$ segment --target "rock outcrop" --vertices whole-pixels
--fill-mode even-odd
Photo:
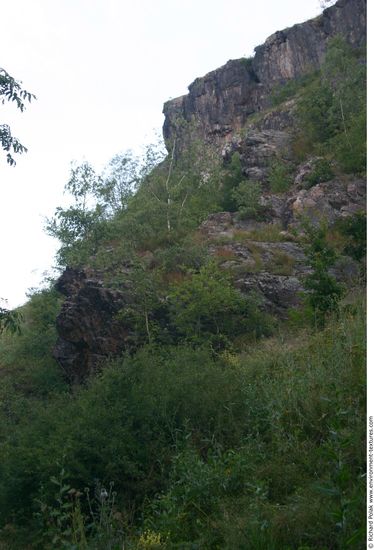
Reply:
[[[86,270],[67,268],[56,284],[56,289],[63,294],[66,298],[56,322],[59,337],[54,349],[54,356],[62,368],[67,379],[71,383],[80,383],[90,374],[96,371],[103,359],[117,355],[125,349],[130,330],[122,321],[117,318],[117,314],[131,298],[125,293],[104,287],[99,273]]]
[[[244,293],[255,292],[263,299],[263,309],[281,317],[287,316],[287,309],[300,305],[300,294],[303,290],[303,278],[311,271],[301,247],[296,241],[302,231],[302,220],[306,215],[311,222],[319,223],[323,221],[331,225],[339,219],[364,211],[366,207],[366,191],[365,180],[359,179],[346,181],[335,179],[317,185],[308,190],[293,188],[290,192],[280,195],[265,193],[262,199],[264,208],[268,210],[269,221],[258,221],[254,219],[239,220],[238,214],[226,212],[211,215],[201,226],[200,231],[209,244],[209,252],[219,262],[221,267],[230,271],[237,287]],[[332,270],[332,274],[340,281],[352,286],[359,275],[358,265],[350,258],[342,256]]]
[[[269,106],[269,97],[273,87],[319,68],[324,57],[328,40],[339,33],[355,47],[362,46],[366,40],[366,0],[338,0],[335,5],[327,9],[319,16],[309,21],[275,33],[268,38],[263,45],[256,47],[253,59],[245,59],[231,60],[223,66],[194,81],[189,87],[189,93],[165,103],[164,108],[165,120],[163,130],[166,144],[170,148],[175,140],[180,151],[188,146],[189,140],[199,138],[216,146],[222,150],[228,141],[243,128],[249,116]]]
[[[197,138],[219,150],[223,158],[229,159],[235,150],[239,152],[244,175],[250,179],[266,182],[272,157],[281,157],[286,163],[292,159],[291,138],[294,116],[295,100],[286,101],[278,108],[268,109],[271,90],[277,85],[302,75],[321,66],[329,37],[341,33],[353,46],[362,46],[366,37],[366,0],[339,0],[315,19],[274,34],[256,49],[255,58],[230,61],[224,66],[193,82],[187,95],[165,103],[164,137],[168,148],[177,142],[176,155],[188,147],[190,141]],[[301,220],[306,214],[313,223],[325,219],[330,226],[340,218],[365,210],[366,184],[363,179],[338,177],[308,188],[308,176],[313,170],[313,158],[297,168],[293,184],[287,193],[279,194],[270,193],[265,182],[262,199],[263,219],[239,219],[238,214],[226,212],[212,214],[199,228],[200,236],[207,244],[210,255],[218,261],[222,268],[231,271],[236,286],[244,293],[257,293],[262,299],[262,308],[284,318],[289,308],[298,306],[305,276],[309,271],[307,261],[296,237],[302,230]],[[99,272],[67,268],[57,283],[57,289],[67,298],[56,321],[59,338],[53,353],[71,383],[81,382],[98,369],[103,360],[128,350],[135,338],[131,328],[118,313],[132,303],[131,287],[119,291],[106,287]],[[339,280],[352,281],[358,274],[357,265],[348,258],[342,258],[332,271]]]

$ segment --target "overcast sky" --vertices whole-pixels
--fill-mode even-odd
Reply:
[[[0,106],[0,123],[10,123],[13,132],[30,151],[18,158],[15,169],[5,165],[5,155],[0,156],[0,297],[7,298],[11,308],[24,302],[26,289],[39,285],[44,271],[52,267],[57,243],[43,233],[44,217],[52,215],[57,206],[66,203],[63,192],[72,160],[89,160],[99,169],[115,154],[130,148],[136,149],[152,138],[154,129],[160,131],[163,123],[162,107],[166,100],[186,93],[188,85],[196,78],[222,65],[228,60],[248,55],[272,33],[317,15],[321,11],[319,0],[169,0],[26,0],[10,1],[0,0],[1,42],[0,65],[38,97],[23,113],[17,113],[14,106]]]

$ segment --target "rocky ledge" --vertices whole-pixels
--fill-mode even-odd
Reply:
[[[277,32],[269,37],[264,44],[255,48],[255,56],[251,59],[231,60],[223,66],[194,81],[188,88],[188,94],[166,102],[164,108],[165,120],[163,130],[166,144],[170,149],[175,140],[180,151],[188,146],[189,140],[198,138],[221,149],[243,128],[249,116],[269,106],[271,90],[276,86],[315,70],[320,67],[324,57],[328,40],[335,35],[340,34],[355,47],[363,46],[366,40],[366,0],[339,0],[332,7],[325,9],[321,15],[311,20]]]

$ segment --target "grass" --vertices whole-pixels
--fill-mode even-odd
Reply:
[[[290,239],[286,235],[282,234],[282,226],[279,224],[266,224],[264,225],[252,230],[244,232],[238,231],[234,232],[234,240],[238,240],[242,242],[246,240],[250,240],[264,242],[284,242]]]
[[[295,259],[288,254],[280,250],[273,250],[272,252],[273,256],[271,261],[266,268],[270,270],[270,272],[276,275],[292,275],[294,269],[295,263]]]
[[[32,513],[42,490],[49,529],[55,517],[56,489],[67,492],[69,486],[82,493],[98,479],[107,487],[112,480],[117,494],[113,513],[120,524],[98,525],[94,536],[89,528],[89,513],[82,504],[79,529],[84,530],[87,543],[76,548],[143,548],[228,550],[235,549],[313,550],[363,548],[365,517],[365,303],[359,294],[355,302],[341,308],[322,331],[284,326],[279,336],[254,342],[251,335],[242,339],[241,352],[212,353],[207,349],[178,346],[147,348],[110,366],[98,377],[74,393],[51,393],[47,400],[3,388],[1,418],[2,455],[0,509],[4,522],[0,530],[0,547],[11,550],[35,547],[43,549],[54,548],[45,529],[43,541]],[[60,489],[50,480],[57,475],[54,464],[65,452],[65,479]],[[77,511],[68,507],[64,513],[64,527],[77,518]],[[54,524],[55,536],[71,537],[68,531],[61,533],[58,524]]]
[[[326,549],[363,548],[365,532],[365,316],[363,303],[358,303],[355,307],[342,310],[324,332],[301,334],[301,342],[296,343],[297,334],[293,333],[291,344],[287,345],[287,337],[274,338],[236,356],[225,356],[233,375],[241,377],[248,430],[238,447],[225,453],[216,450],[205,463],[191,451],[179,456],[168,490],[156,500],[148,521],[157,532],[170,535],[170,543],[165,548],[200,548],[245,549],[302,549],[317,550]],[[180,540],[189,541],[190,545],[178,546]]]

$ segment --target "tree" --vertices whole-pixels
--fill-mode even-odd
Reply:
[[[360,49],[354,49],[338,35],[329,40],[325,58],[320,73],[314,81],[304,89],[297,107],[300,127],[317,153],[331,153],[346,172],[359,172],[366,169],[366,68],[364,52]]]
[[[333,266],[337,258],[335,251],[327,242],[327,225],[323,223],[316,227],[307,222],[304,226],[306,234],[306,240],[304,244],[304,251],[309,261],[312,271],[305,279],[304,284],[305,288],[309,291],[306,297],[306,301],[311,308],[314,314],[314,320],[318,326],[323,327],[325,323],[325,318],[328,313],[337,309],[338,301],[342,296],[344,289],[342,285],[338,283],[334,276],[329,273],[329,269]]]
[[[71,194],[74,200],[74,204],[67,208],[57,207],[54,216],[46,220],[46,225],[45,229],[48,235],[58,239],[62,245],[58,253],[58,260],[61,265],[69,263],[70,257],[70,252],[76,247],[80,256],[82,246],[88,254],[93,253],[92,244],[87,240],[91,237],[96,238],[96,230],[99,224],[104,218],[102,206],[97,202],[96,197],[101,187],[102,183],[101,177],[97,175],[94,169],[87,161],[79,165],[72,164],[70,177],[65,186],[65,191]]]
[[[11,76],[2,68],[0,68],[0,100],[1,104],[5,104],[6,101],[11,102],[15,102],[17,108],[22,112],[24,111],[26,101],[31,102],[32,99],[36,99],[36,96],[21,87],[21,83],[16,80]],[[27,148],[15,137],[12,134],[9,125],[5,124],[0,124],[0,141],[2,149],[6,152],[7,163],[13,167],[16,163],[13,157],[13,154],[20,154],[27,152]]]
[[[31,102],[32,99],[35,99],[35,95],[22,88],[20,82],[17,81],[2,68],[0,68],[0,103],[4,105],[6,101],[11,102],[15,102],[18,109],[23,112],[25,108],[25,101]],[[2,149],[6,152],[7,163],[13,167],[16,163],[12,155],[27,152],[27,148],[23,145],[20,142],[16,137],[12,136],[9,125],[5,124],[0,124],[0,141]],[[22,318],[19,312],[10,310],[0,306],[0,334],[6,330],[13,332],[19,332]]]
[[[113,157],[105,170],[101,180],[101,184],[97,191],[98,197],[102,199],[104,205],[109,215],[113,215],[119,212],[126,210],[130,199],[132,197],[140,182],[139,161],[131,151],[127,151],[123,154],[118,154]]]
[[[3,307],[0,307],[0,335],[6,331],[14,333],[20,332],[20,325],[22,320],[22,316],[18,311],[14,310],[9,310]]]

